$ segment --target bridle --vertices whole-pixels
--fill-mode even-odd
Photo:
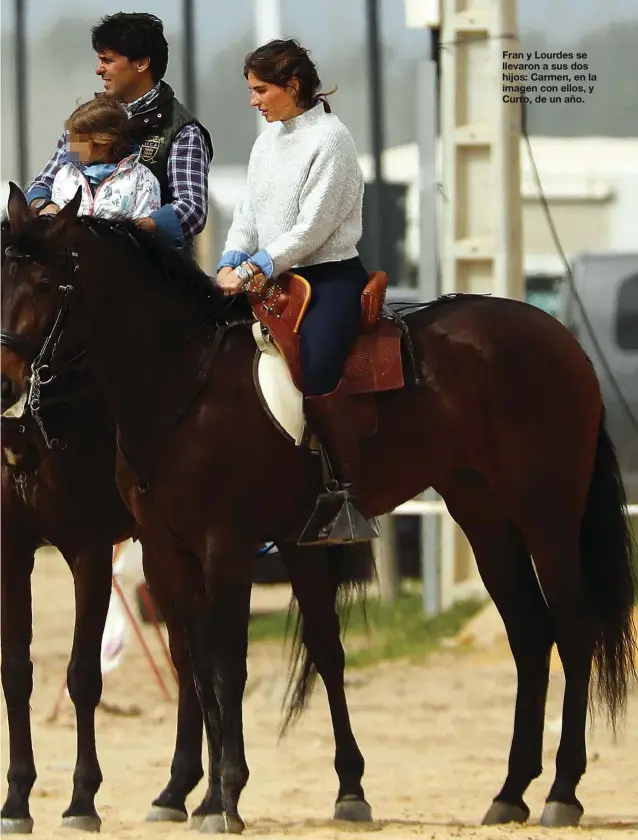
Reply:
[[[61,298],[52,328],[49,333],[43,340],[26,337],[12,331],[1,329],[0,334],[0,345],[7,347],[30,364],[29,390],[26,402],[26,406],[39,428],[48,449],[67,448],[56,438],[49,438],[40,413],[42,406],[42,388],[51,384],[62,375],[75,368],[84,360],[87,351],[82,351],[71,359],[60,363],[56,372],[53,365],[69,311],[70,303],[70,295],[74,288],[72,284],[58,286]],[[36,265],[42,265],[30,254],[21,252],[12,246],[5,248],[5,257],[10,260],[31,262]],[[61,254],[64,261],[70,261],[72,274],[76,273],[79,268],[77,251],[65,250]]]

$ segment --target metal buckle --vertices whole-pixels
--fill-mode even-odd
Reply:
[[[262,272],[246,280],[243,285],[244,292],[261,296],[268,287],[269,285],[269,280]]]

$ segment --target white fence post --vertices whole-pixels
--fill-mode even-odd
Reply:
[[[439,597],[437,611],[447,609],[459,600],[475,596],[484,596],[486,592],[478,572],[474,558],[466,569],[454,568],[451,564],[447,564],[442,560],[450,554],[445,552],[445,545],[442,549],[438,562]],[[413,515],[446,517],[451,521],[446,505],[443,501],[422,500],[413,499],[403,504],[394,509],[390,515]],[[627,517],[638,517],[638,504],[631,504],[627,506]],[[450,528],[443,529],[444,534],[450,532]],[[434,579],[431,570],[429,579]]]
[[[381,601],[387,604],[393,604],[397,600],[400,586],[400,576],[398,568],[398,558],[396,542],[396,524],[392,516],[387,514],[379,517],[379,538],[375,543],[375,558],[377,567],[380,595]]]

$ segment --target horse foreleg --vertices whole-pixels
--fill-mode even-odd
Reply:
[[[8,527],[3,527],[2,533],[1,616],[2,685],[7,709],[9,740],[8,793],[1,812],[1,834],[30,834],[34,824],[29,811],[29,796],[36,779],[36,772],[32,742],[29,705],[33,684],[33,668],[30,656],[32,628],[31,575],[34,563],[34,548],[11,534]]]
[[[164,592],[169,593],[172,606],[167,615],[182,627],[171,638],[172,645],[183,636],[190,661],[192,680],[200,706],[199,719],[203,721],[208,750],[208,787],[202,803],[192,812],[191,826],[198,829],[208,821],[210,825],[202,827],[204,832],[241,831],[244,823],[225,824],[224,817],[221,774],[222,760],[222,717],[215,689],[215,673],[219,632],[216,627],[214,597],[207,591],[200,561],[162,529],[155,530],[147,529],[141,537],[144,550],[144,568],[151,587],[160,580]],[[195,742],[188,740],[189,761],[193,762]],[[178,724],[178,737],[185,734]],[[160,595],[159,606],[161,610],[165,609]],[[201,759],[201,741],[197,752]],[[226,628],[221,628],[221,634],[226,633]],[[188,729],[192,736],[195,729]],[[182,711],[187,713],[188,705]]]
[[[166,624],[168,632],[171,656],[177,672],[179,684],[176,740],[168,784],[153,803],[146,820],[152,822],[182,822],[187,819],[186,798],[203,777],[202,756],[203,718],[193,678],[192,665],[184,626],[161,570],[153,561],[149,549],[144,546],[144,571],[152,595]],[[201,821],[195,814],[192,820],[192,827],[197,827]]]
[[[340,625],[335,606],[337,586],[330,581],[327,554],[319,548],[304,549],[283,543],[279,548],[289,573],[291,584],[303,618],[303,643],[326,688],[335,739],[335,768],[339,781],[339,789],[333,818],[352,821],[370,821],[372,817],[371,809],[365,798],[361,782],[364,772],[365,762],[352,730],[347,703],[344,684],[345,656],[340,637]]]
[[[95,711],[102,694],[101,647],[112,585],[112,544],[102,541],[80,548],[63,548],[63,554],[73,574],[75,595],[75,623],[72,652],[67,672],[67,685],[76,713],[77,741],[77,756],[73,779],[73,791],[70,805],[63,815],[63,825],[87,831],[100,831],[101,821],[96,811],[94,799],[103,779],[97,755],[95,735]]]
[[[239,799],[249,777],[244,745],[242,704],[247,675],[246,667],[250,605],[252,560],[256,546],[247,548],[234,544],[224,550],[219,546],[207,556],[205,564],[205,604],[201,605],[197,626],[191,624],[196,645],[192,652],[200,700],[204,701],[204,720],[208,736],[210,761],[209,788],[202,805],[193,813],[193,817],[203,817],[200,829],[203,833],[241,833],[245,825],[238,811]],[[211,686],[214,690],[214,699],[210,693]],[[212,686],[210,681],[212,664]]]
[[[244,745],[242,704],[247,677],[247,655],[251,589],[251,579],[238,583],[234,582],[220,590],[215,606],[214,620],[216,645],[215,682],[215,692],[220,706],[223,747],[221,769],[223,831],[233,833],[243,831],[244,824],[238,812],[238,801],[249,777]],[[204,828],[210,831],[213,820],[209,818]]]

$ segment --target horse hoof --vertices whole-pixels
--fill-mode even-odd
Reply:
[[[334,815],[333,819],[354,822],[372,822],[372,815],[371,806],[363,799],[356,797],[345,797],[336,803]]]
[[[101,818],[97,816],[71,816],[63,817],[62,822],[62,826],[68,828],[72,828],[76,830],[88,832],[99,833],[101,828]]]
[[[582,807],[574,804],[569,804],[553,801],[546,803],[540,819],[540,825],[544,827],[578,827],[583,811]]]
[[[158,822],[181,823],[186,822],[188,818],[186,812],[173,808],[153,805],[147,815],[145,819],[146,822]]]
[[[214,814],[204,817],[198,832],[205,834],[241,834],[245,827],[243,822],[238,816],[231,816],[224,813],[220,814]]]
[[[529,811],[513,804],[500,801],[494,801],[482,821],[482,825],[494,825],[510,823],[525,823],[529,816]]]
[[[23,818],[2,818],[0,824],[0,835],[11,834],[30,834],[33,832],[34,822],[33,818],[29,817]]]
[[[189,826],[190,830],[199,831],[204,820],[206,816],[197,814],[192,814],[190,818]]]

